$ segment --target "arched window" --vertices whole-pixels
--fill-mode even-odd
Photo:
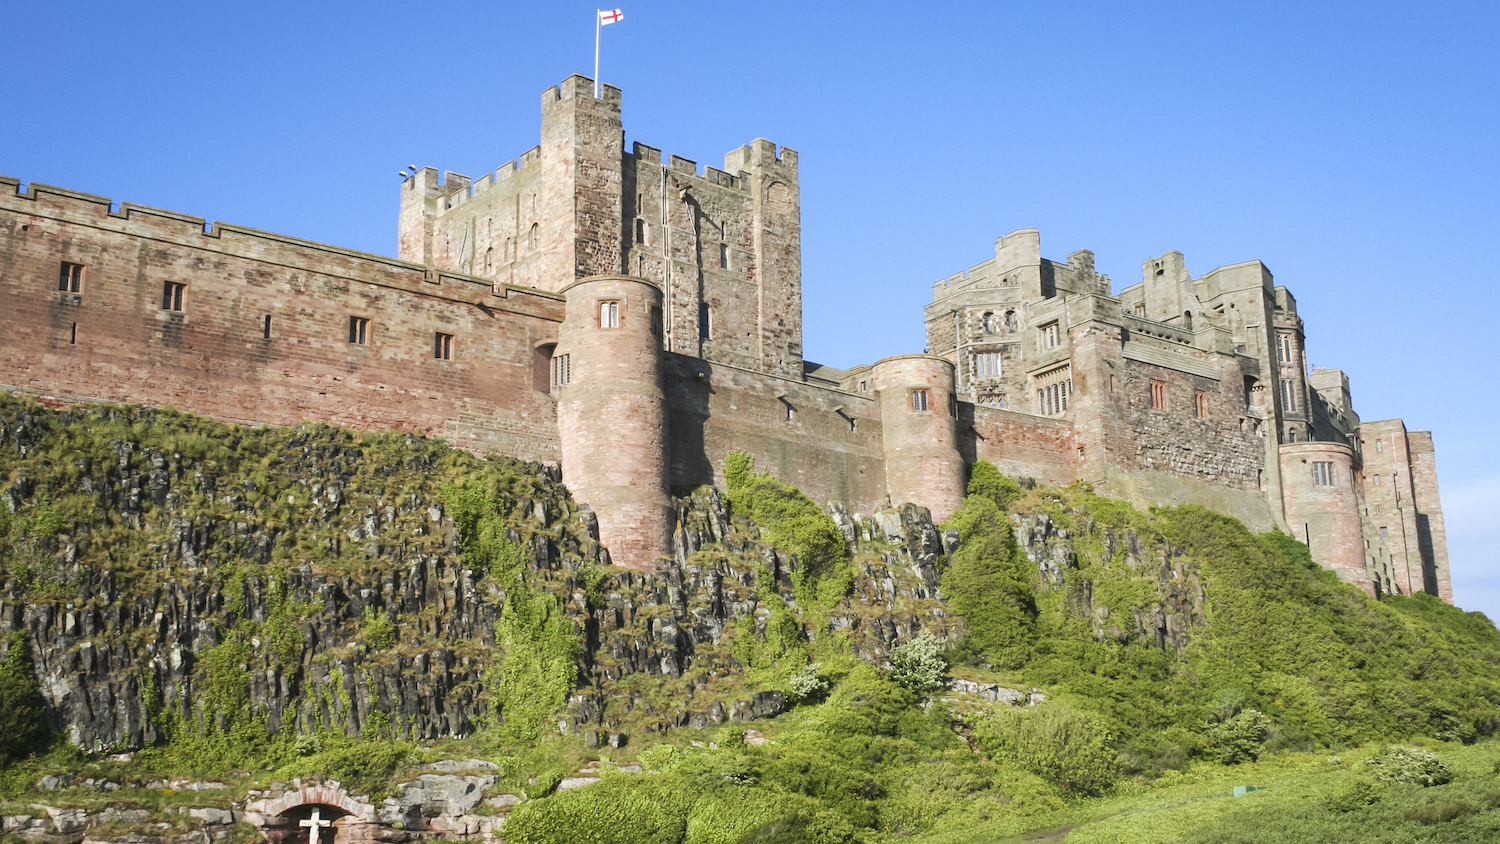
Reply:
[[[989,334],[996,333],[996,328],[995,315],[991,312],[985,312],[982,318],[982,326],[984,333]]]
[[[493,266],[493,247],[486,249],[484,260],[484,268],[486,272],[491,271]]]
[[[539,240],[539,225],[535,223],[530,228],[528,238],[528,249],[535,250],[538,248]]]
[[[1004,319],[1004,328],[1006,333],[1015,333],[1017,330],[1017,322],[1014,310],[1005,312]]]
[[[1183,327],[1188,330],[1193,330],[1193,317],[1191,311],[1185,311],[1183,315]]]

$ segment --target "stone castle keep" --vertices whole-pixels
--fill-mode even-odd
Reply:
[[[1078,481],[1138,505],[1200,503],[1266,531],[1275,525],[1308,543],[1316,561],[1373,594],[1428,592],[1453,602],[1432,437],[1395,421],[1361,422],[1344,372],[1309,368],[1295,299],[1258,260],[1221,267],[1194,279],[1177,251],[1144,261],[1141,282],[1114,292],[1086,250],[1058,262],[1042,258],[1038,231],[1025,228],[1001,237],[987,260],[938,282],[924,314],[928,349],[841,371],[802,359],[800,211],[797,153],[762,139],[728,153],[720,170],[624,140],[620,90],[576,75],[542,93],[541,144],[481,179],[423,168],[400,185],[398,258],[373,255],[125,203],[0,176],[0,283],[5,311],[0,387],[53,400],[165,404],[237,422],[284,425],[315,418],[357,428],[418,431],[467,449],[559,464],[568,488],[598,513],[601,538],[620,565],[651,570],[671,531],[671,489],[722,481],[723,457],[737,448],[820,503],[835,499],[866,513],[886,500],[919,503],[943,521],[961,504],[967,465],[982,458],[1007,473],[1061,486]]]

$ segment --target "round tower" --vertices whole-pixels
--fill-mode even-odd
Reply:
[[[575,497],[592,507],[598,518],[601,542],[607,547],[615,564],[642,571],[654,571],[659,558],[666,553],[671,504],[667,492],[666,415],[660,349],[662,292],[655,285],[641,278],[611,275],[582,278],[563,288],[567,307],[552,360],[552,380],[557,406],[564,483]]]
[[[955,366],[946,359],[929,355],[903,355],[880,360],[872,366],[873,388],[878,391],[888,491],[893,504],[912,502],[929,509],[935,522],[945,521],[961,506],[964,496],[965,466],[957,448]]]
[[[1353,452],[1350,447],[1331,441],[1281,444],[1279,453],[1284,511],[1293,536],[1306,542],[1315,562],[1335,572],[1341,580],[1358,585],[1373,595],[1373,586],[1367,567]]]

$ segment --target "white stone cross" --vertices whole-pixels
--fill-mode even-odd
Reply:
[[[319,834],[320,827],[330,827],[333,821],[320,819],[320,809],[315,807],[310,819],[299,821],[299,826],[310,827],[309,836],[309,844],[318,844]]]

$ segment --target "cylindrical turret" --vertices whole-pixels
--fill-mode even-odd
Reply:
[[[1330,442],[1305,442],[1280,445],[1280,462],[1284,511],[1294,536],[1306,542],[1314,561],[1336,573],[1341,580],[1358,585],[1373,596],[1374,589],[1368,572],[1353,463],[1354,452],[1346,445]]]
[[[886,465],[887,488],[893,504],[911,502],[929,509],[935,522],[945,521],[961,506],[964,495],[964,462],[958,451],[955,412],[955,371],[952,362],[932,355],[903,355],[880,360],[871,369],[874,389],[878,390]]]
[[[652,571],[668,546],[670,500],[665,491],[667,473],[666,416],[660,348],[661,292],[652,282],[629,276],[591,276],[565,286],[566,314],[554,353],[552,370],[558,410],[563,480],[574,496],[595,510],[602,540],[615,564],[643,571]]]

